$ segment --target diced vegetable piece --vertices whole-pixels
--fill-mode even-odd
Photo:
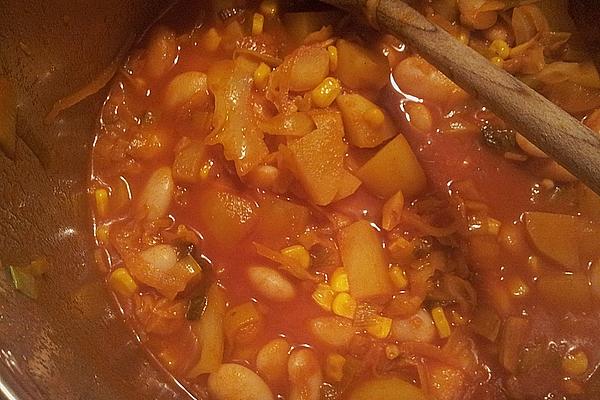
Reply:
[[[207,140],[207,144],[222,144],[226,160],[234,161],[238,175],[243,176],[259,164],[268,153],[268,148],[264,142],[262,133],[258,128],[254,113],[252,93],[253,89],[253,78],[256,64],[242,57],[237,57],[234,62],[222,62],[213,64],[208,73],[208,85],[215,98],[215,109],[213,121],[214,130]]]
[[[390,334],[392,326],[392,320],[393,319],[377,315],[376,314],[373,321],[366,326],[366,331],[372,336],[378,339],[386,339]]]
[[[202,269],[198,263],[190,256],[189,258],[185,257],[178,261],[177,258],[177,252],[173,246],[164,244],[160,244],[151,247],[141,252],[139,256],[127,261],[127,265],[130,272],[136,280],[156,289],[164,296],[170,299],[175,298],[178,293],[184,290],[191,281],[201,278]]]
[[[279,114],[261,123],[260,128],[266,133],[272,135],[299,136],[303,136],[311,132],[315,129],[315,125],[311,117],[306,112],[292,112],[288,114]]]
[[[213,372],[218,370],[222,363],[224,350],[224,335],[223,322],[226,309],[226,301],[224,291],[217,284],[213,284],[208,291],[206,308],[200,320],[192,324],[192,329],[199,341],[201,348],[200,360],[187,374],[187,378],[194,378],[200,375]]]
[[[499,360],[502,366],[512,373],[516,373],[519,363],[521,350],[526,340],[529,329],[529,324],[526,319],[518,317],[508,317],[504,323],[500,348]]]
[[[30,264],[26,267],[27,271],[31,273],[34,277],[38,277],[42,276],[47,273],[50,268],[50,263],[45,256],[40,256],[32,260]]]
[[[319,205],[326,205],[332,202],[337,194],[340,183],[345,173],[343,163],[347,147],[337,129],[327,129],[331,127],[319,128],[290,144],[288,146],[290,168],[300,182],[312,201]],[[332,119],[338,120],[341,127],[341,119],[337,113],[330,113]]]
[[[138,198],[138,205],[139,213],[150,220],[153,220],[164,216],[167,212],[174,194],[174,185],[171,168],[169,167],[161,167],[154,171],[148,180],[142,192]]]
[[[205,73],[196,71],[189,71],[178,75],[172,79],[166,88],[163,99],[163,103],[167,110],[174,110],[183,106],[201,106],[209,101],[209,96],[207,82],[207,77]]]
[[[178,48],[174,32],[162,26],[154,30],[146,49],[144,69],[149,78],[154,79],[159,79],[171,69],[177,56]]]
[[[338,186],[338,190],[334,199],[336,201],[343,199],[350,196],[356,192],[362,183],[358,178],[346,170],[344,170],[340,181]]]
[[[254,242],[254,245],[258,254],[269,259],[274,262],[280,264],[280,268],[296,278],[303,280],[307,280],[318,281],[319,279],[312,273],[303,268],[296,259],[287,256],[278,251],[273,250],[259,243]]]
[[[592,304],[591,288],[587,277],[582,272],[570,273],[549,272],[540,276],[537,281],[537,289],[540,298],[555,310],[572,311],[579,311],[589,309]]]
[[[390,276],[393,283],[396,288],[401,290],[407,288],[409,283],[404,269],[396,265],[395,265],[390,268]]]
[[[403,60],[394,68],[393,73],[394,80],[403,91],[419,98],[436,103],[451,106],[463,102],[468,98],[468,94],[454,83],[438,70],[422,58],[416,56],[412,56]]]
[[[9,157],[13,157],[16,149],[16,128],[17,104],[16,93],[9,82],[5,79],[0,77],[0,149]]]
[[[192,141],[178,152],[173,163],[173,179],[178,183],[190,184],[199,182],[203,176],[202,171],[207,162],[205,144],[200,141]]]
[[[344,85],[352,89],[373,89],[378,90],[385,86],[389,81],[389,71],[388,62],[385,56],[381,53],[371,51],[357,44],[339,38],[336,44],[338,52],[338,58],[337,75]]]
[[[325,26],[334,24],[340,18],[341,14],[335,11],[326,11],[324,12],[293,12],[284,14],[282,20],[287,31],[294,40],[298,43],[302,42],[310,33],[318,31]]]
[[[567,215],[538,212],[528,212],[524,214],[524,219],[526,230],[532,242],[541,253],[564,267],[576,269],[580,268],[580,261],[578,243],[578,230],[582,227],[578,217]]]
[[[332,305],[336,292],[329,285],[320,283],[315,290],[312,295],[313,300],[322,308],[327,311],[331,311]]]
[[[377,152],[375,156],[368,161],[358,170],[356,174],[368,190],[377,195],[386,198],[390,197],[401,190],[406,197],[416,196],[424,190],[426,186],[426,179],[425,174],[411,148],[407,141],[402,135],[398,135]]]
[[[344,366],[347,360],[341,355],[336,353],[332,353],[327,355],[325,362],[325,366],[324,370],[325,376],[329,379],[333,380],[334,382],[338,382],[342,381],[344,373]]]
[[[294,53],[293,57],[294,61],[289,70],[289,86],[290,90],[298,92],[309,91],[315,89],[328,76],[329,70],[329,55],[326,49],[319,47],[301,47]]]
[[[259,206],[257,222],[255,233],[257,238],[270,243],[275,243],[275,247],[283,246],[286,237],[293,238],[302,232],[307,225],[311,214],[307,208],[290,201],[271,196],[266,196],[259,200]]]
[[[328,46],[327,49],[329,55],[330,67],[330,71],[334,73],[337,69],[338,63],[338,52],[337,47],[333,46]]]
[[[362,148],[371,148],[379,145],[395,135],[396,131],[395,127],[390,117],[383,112],[378,106],[359,94],[344,94],[337,97],[336,102],[340,110],[344,124],[346,136],[351,145]],[[384,118],[380,121],[373,121],[368,117],[373,110],[378,110],[383,113]]]
[[[354,318],[355,313],[357,306],[356,301],[347,293],[338,293],[334,298],[332,304],[332,310],[334,314],[351,319]]]
[[[428,380],[428,387],[431,394],[434,399],[444,400],[457,399],[461,399],[465,397],[465,389],[466,384],[465,379],[465,374],[460,369],[435,362],[428,364],[427,369],[429,373]]]
[[[404,209],[404,196],[401,190],[397,192],[384,203],[382,210],[382,226],[384,230],[390,231],[396,227],[400,223],[403,209]]]
[[[118,268],[112,272],[109,278],[109,284],[112,289],[121,295],[125,297],[130,297],[134,295],[138,289],[138,287],[136,283],[131,276],[126,268]]]
[[[107,188],[99,188],[94,191],[94,195],[96,206],[96,213],[99,218],[105,218],[109,210],[109,194]]]
[[[208,379],[208,392],[211,399],[220,400],[235,400],[239,399],[248,400],[273,400],[274,397],[269,387],[262,378],[250,369],[238,364],[228,363],[219,366],[213,370]]]
[[[431,313],[440,338],[446,338],[450,336],[451,332],[450,326],[442,307],[436,307],[432,309]]]
[[[497,339],[502,323],[502,321],[496,312],[490,307],[481,304],[476,310],[470,325],[469,325],[474,332],[484,337],[493,342]]]
[[[338,240],[344,267],[348,277],[351,296],[360,301],[381,298],[392,294],[392,286],[388,271],[388,265],[381,241],[375,229],[365,220],[361,220],[341,230]]]
[[[412,342],[429,343],[437,338],[436,329],[434,322],[429,312],[421,308],[417,313],[410,317],[405,319],[394,318],[392,325],[392,338],[400,342]]]
[[[262,34],[264,27],[264,17],[262,14],[258,13],[254,13],[252,21],[252,35],[258,35]]]
[[[21,267],[10,266],[9,268],[15,289],[19,291],[28,297],[32,299],[37,299],[39,295],[38,284],[34,275],[30,272]]]
[[[334,291],[339,292],[345,292],[349,291],[348,275],[343,268],[337,268],[333,273],[331,277],[331,287]]]
[[[340,348],[346,347],[351,341],[355,334],[355,330],[350,319],[336,316],[329,317],[321,317],[315,318],[309,321],[309,329],[316,339],[329,346]]]
[[[406,399],[415,400],[428,400],[427,396],[417,387],[397,377],[379,377],[364,382],[358,385],[350,394],[348,400],[402,400]]]
[[[310,254],[304,246],[300,245],[295,245],[284,248],[280,252],[285,256],[292,258],[297,261],[297,262],[302,268],[307,269],[310,267],[311,261]]]
[[[229,309],[224,317],[223,324],[224,332],[229,344],[233,345],[240,344],[247,344],[252,342],[261,334],[264,323],[264,317],[253,302],[247,302]]]
[[[316,88],[312,90],[311,94],[312,106],[319,108],[325,108],[330,106],[335,100],[341,92],[341,86],[340,82],[336,78],[328,77],[321,82]]]
[[[569,376],[574,377],[582,375],[587,371],[589,364],[588,358],[585,352],[578,350],[580,351],[571,352],[566,355],[563,359],[561,363],[562,368],[566,375]]]
[[[202,230],[208,239],[213,240],[216,245],[226,248],[233,248],[252,231],[257,221],[256,216],[257,215],[255,203],[240,195],[227,191],[214,188],[207,188],[199,195],[198,202],[198,215]]]

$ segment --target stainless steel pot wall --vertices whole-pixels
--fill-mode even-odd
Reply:
[[[86,194],[90,151],[96,117],[106,92],[101,92],[62,114],[55,124],[45,126],[43,119],[53,102],[92,80],[113,58],[128,38],[144,30],[166,7],[167,2],[159,0],[63,0],[2,0],[0,4],[0,75],[8,77],[18,91],[18,143],[14,161],[0,154],[0,259],[4,264],[0,277],[0,392],[10,399],[171,399],[188,397],[175,384],[167,385],[170,379],[157,368],[140,348],[114,308],[114,304],[102,284],[93,260],[93,243]],[[9,276],[5,272],[7,264],[26,264],[36,255],[46,255],[53,266],[41,286],[40,299],[33,301],[15,291]]]

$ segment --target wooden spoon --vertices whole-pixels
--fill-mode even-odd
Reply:
[[[455,39],[444,30],[428,21],[424,16],[400,0],[321,0],[326,3],[365,16],[371,25],[378,29],[398,36],[428,61],[455,82],[480,100],[495,113],[592,189],[600,195],[600,136],[513,76],[503,70],[492,65],[489,61],[472,49]]]

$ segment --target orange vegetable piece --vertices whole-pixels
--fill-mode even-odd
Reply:
[[[326,205],[331,203],[335,198],[345,173],[343,165],[347,146],[343,140],[343,129],[339,113],[330,113],[326,118],[328,122],[321,123],[322,115],[316,118],[317,129],[301,138],[289,144],[287,148],[283,148],[287,158],[288,166],[297,178],[312,201],[318,205]]]
[[[254,202],[240,195],[225,190],[221,190],[214,188],[208,188],[203,190],[198,199],[198,215],[202,232],[209,240],[213,240],[216,245],[227,248],[231,248],[235,246],[251,232],[257,221],[257,207]]]
[[[381,240],[373,227],[366,220],[361,220],[342,229],[338,238],[342,261],[348,277],[350,293],[355,300],[371,300],[391,295],[393,288],[388,271],[388,263],[383,248]]]
[[[425,189],[426,185],[426,177],[416,157],[407,141],[402,135],[398,135],[391,141],[387,144],[358,170],[356,174],[368,190],[377,195],[386,198],[390,197],[401,190],[406,197],[412,197],[417,195]]]
[[[524,214],[524,219],[526,230],[534,246],[544,255],[554,261],[567,268],[576,269],[580,268],[580,262],[578,238],[578,230],[583,228],[581,221],[578,217],[567,215],[538,212],[528,212]]]

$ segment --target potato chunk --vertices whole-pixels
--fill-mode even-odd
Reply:
[[[352,392],[348,398],[350,400],[370,400],[374,399],[381,400],[399,400],[403,399],[418,400],[426,400],[427,396],[417,387],[397,377],[384,377],[374,378],[358,385]]]
[[[199,197],[198,202],[198,215],[202,232],[209,240],[212,239],[217,246],[228,248],[233,248],[244,238],[249,234],[256,224],[256,204],[245,197],[224,190],[220,190],[213,188],[203,190]]]
[[[373,227],[366,220],[361,220],[341,230],[338,240],[343,264],[348,275],[350,294],[357,300],[371,300],[391,295],[392,287],[388,271],[388,265],[381,241]]]
[[[312,201],[318,205],[328,205],[335,199],[346,171],[343,166],[347,146],[343,140],[343,131],[341,119],[338,113],[330,113],[328,123],[322,124],[316,120],[318,128],[310,133],[288,145],[283,152],[288,154],[289,167],[297,178]]]
[[[370,148],[378,146],[386,140],[394,136],[395,132],[394,124],[388,115],[376,105],[364,97],[358,94],[345,94],[337,97],[336,102],[341,112],[347,139],[351,145],[362,148]],[[369,117],[369,113],[380,113],[383,118],[381,121],[371,121]]]
[[[426,176],[410,146],[406,140],[402,135],[398,135],[393,140],[388,143],[372,158],[368,161],[357,171],[356,175],[362,181],[366,188],[374,194],[386,198],[390,197],[401,190],[406,197],[416,196],[424,190],[426,186]]]
[[[385,86],[389,81],[389,69],[387,59],[383,54],[372,52],[365,48],[357,44],[341,39],[336,44],[338,51],[338,61],[337,74],[339,79],[348,87],[352,89],[373,89],[378,90]]]

